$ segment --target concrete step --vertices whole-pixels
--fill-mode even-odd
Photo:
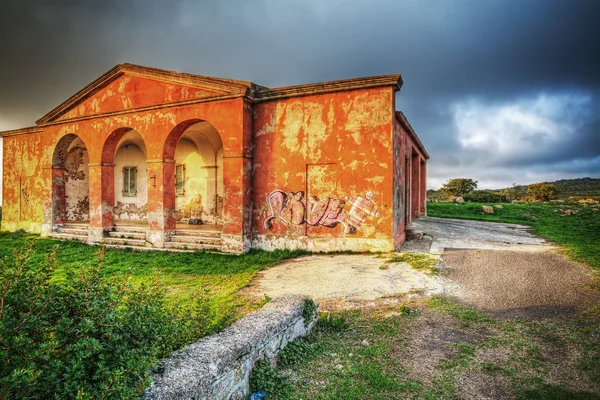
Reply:
[[[105,237],[102,241],[103,243],[113,245],[127,246],[132,247],[146,247],[146,241],[144,240],[135,239],[119,238],[109,237]]]
[[[141,233],[145,233],[148,228],[147,226],[124,226],[118,225],[120,226],[114,226],[112,229],[113,232],[126,232]]]
[[[89,227],[90,226],[89,223],[83,223],[71,222],[67,222],[62,225],[59,225],[59,227],[69,228],[78,229],[83,229],[87,230]]]
[[[123,231],[108,231],[108,237],[115,238],[132,239],[141,240],[145,240],[146,238],[146,234],[145,232]]]
[[[55,229],[57,233],[61,233],[74,235],[83,236],[88,236],[88,229],[86,228],[77,228],[61,226],[59,226]]]
[[[82,242],[87,242],[88,238],[87,233],[85,236],[66,233],[65,233],[54,232],[50,234],[51,237],[64,240],[74,240]]]
[[[220,238],[222,233],[223,232],[217,231],[192,230],[178,229],[174,232],[174,236],[198,236],[205,237]]]
[[[216,245],[220,246],[221,242],[221,238],[212,236],[202,236],[200,235],[196,236],[176,235],[172,235],[171,238],[171,242],[186,243],[207,244]]]
[[[195,251],[193,250],[174,249],[162,248],[143,247],[133,246],[128,246],[112,244],[105,244],[106,249],[107,248],[120,249],[131,249],[134,251],[151,251],[172,252],[191,253]]]
[[[220,245],[208,244],[191,243],[171,242],[166,242],[164,247],[168,249],[191,250],[193,251],[198,250],[207,250],[220,251],[221,247]]]

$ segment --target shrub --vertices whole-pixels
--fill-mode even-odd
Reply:
[[[207,298],[201,295],[193,308],[167,307],[163,291],[155,278],[151,284],[134,288],[128,283],[129,277],[104,278],[101,273],[104,249],[100,247],[95,262],[91,265],[67,271],[67,279],[62,283],[51,282],[51,278],[57,267],[55,247],[43,263],[30,262],[33,241],[25,251],[14,251],[14,257],[0,261],[0,371],[0,398],[29,398],[117,399],[137,397],[149,382],[148,372],[155,361],[196,338],[205,332],[210,317]]]
[[[464,201],[474,202],[485,203],[489,203],[496,202],[494,203],[504,202],[508,202],[508,198],[507,198],[506,194],[497,192],[490,190],[476,190],[464,196]]]
[[[544,183],[536,183],[528,186],[527,190],[527,194],[531,195],[535,201],[548,201],[555,198],[558,193],[558,189],[554,184]]]
[[[261,360],[256,365],[252,372],[250,379],[250,389],[252,393],[259,390],[264,390],[267,394],[269,399],[288,398],[293,392],[293,386],[289,378],[276,370],[268,360]]]

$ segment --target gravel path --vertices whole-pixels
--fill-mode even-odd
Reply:
[[[448,268],[448,278],[460,286],[453,291],[453,295],[462,302],[490,313],[500,319],[512,318],[531,319],[573,317],[585,310],[596,305],[600,305],[600,291],[591,289],[587,285],[593,284],[591,268],[571,262],[562,255],[550,252],[537,253],[518,251],[494,250],[447,250],[442,257]]]

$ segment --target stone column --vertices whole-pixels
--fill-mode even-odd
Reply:
[[[106,232],[112,228],[114,224],[113,210],[114,204],[114,163],[88,163],[89,183],[89,201],[90,223],[88,238],[88,242],[93,243],[101,242]]]
[[[164,248],[164,243],[169,241],[171,236],[176,228],[176,221],[174,213],[175,209],[175,160],[167,160],[159,159],[157,160],[147,160],[148,176],[148,228],[146,236],[146,241],[153,247]]]

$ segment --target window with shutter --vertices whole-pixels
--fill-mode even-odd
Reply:
[[[137,196],[137,167],[123,167],[123,196],[128,197],[133,197]]]

